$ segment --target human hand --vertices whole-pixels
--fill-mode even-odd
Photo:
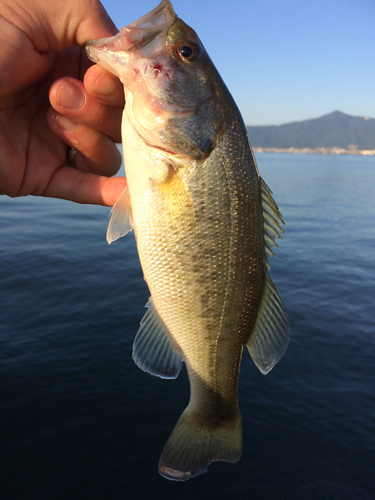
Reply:
[[[117,31],[98,0],[68,0],[51,2],[47,0],[27,0],[27,10],[25,0],[0,0],[0,37],[1,41],[0,64],[1,77],[0,84],[0,193],[12,196],[38,195],[62,198],[82,203],[113,205],[126,184],[125,178],[107,178],[117,172],[121,164],[121,156],[115,144],[121,141],[120,126],[124,102],[122,86],[115,77],[97,65],[91,67],[83,47],[86,40],[111,36]],[[66,163],[68,144],[77,150],[76,169],[69,167]]]

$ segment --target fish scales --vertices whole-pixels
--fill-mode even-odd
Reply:
[[[208,400],[207,387],[211,398],[227,399],[236,404],[237,381],[241,352],[251,329],[251,322],[255,321],[260,300],[257,288],[262,288],[264,271],[259,264],[263,250],[262,234],[257,226],[261,209],[259,193],[253,187],[257,185],[247,172],[235,172],[232,161],[246,164],[252,159],[249,145],[239,143],[247,139],[236,133],[237,127],[230,128],[204,166],[195,163],[179,175],[185,185],[193,205],[193,215],[188,207],[181,215],[186,224],[181,224],[184,228],[176,232],[173,218],[167,223],[165,215],[165,206],[171,204],[164,199],[175,196],[167,189],[157,196],[139,198],[139,205],[133,205],[133,211],[140,211],[136,231],[137,243],[143,268],[156,308],[170,331],[177,332],[174,339],[180,351],[185,353],[191,382],[195,380],[196,390],[192,391],[199,402]],[[234,330],[240,342],[224,341],[229,331],[231,336]],[[233,157],[230,162],[222,154],[222,150],[232,149]],[[229,363],[219,363],[229,357],[234,359]],[[220,414],[213,414],[212,419],[221,419]],[[258,212],[258,218],[248,216]],[[200,379],[205,382],[203,386],[199,384]],[[228,380],[234,381],[228,388]]]
[[[165,446],[159,464],[159,472],[168,479],[186,480],[205,471],[210,462],[217,460],[235,462],[240,458],[242,447],[242,426],[237,400],[238,377],[243,348],[245,344],[261,372],[266,374],[282,356],[288,344],[289,328],[285,309],[268,274],[267,263],[275,238],[280,236],[282,219],[269,189],[260,178],[242,118],[233,100],[193,30],[177,17],[169,1],[164,0],[152,12],[125,28],[116,37],[87,43],[88,55],[121,78],[124,84],[126,101],[122,125],[124,159],[128,187],[115,205],[108,232],[109,243],[134,228],[141,265],[152,297],[134,342],[133,359],[143,370],[162,377],[173,378],[178,375],[183,359],[187,368],[190,385],[190,400]]]

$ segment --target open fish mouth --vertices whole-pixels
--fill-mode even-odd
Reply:
[[[129,45],[127,50],[130,51],[135,49],[138,50],[151,42],[156,36],[165,31],[171,26],[177,17],[170,2],[167,0],[163,0],[156,8],[136,21],[121,29],[120,32]]]
[[[115,71],[118,77],[126,84],[121,77],[120,68],[129,63],[131,54],[147,47],[146,52],[142,55],[146,56],[154,52],[158,36],[164,34],[173,23],[177,17],[169,0],[163,0],[158,6],[149,13],[125,27],[121,28],[118,34],[112,37],[93,40],[86,42],[85,47],[89,58],[99,64],[113,73]]]

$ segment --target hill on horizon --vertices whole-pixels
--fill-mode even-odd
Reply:
[[[331,113],[318,118],[274,126],[247,126],[247,129],[251,143],[253,147],[274,148],[307,148],[330,147],[347,148],[354,145],[360,150],[364,150],[375,149],[375,119],[367,117],[357,117],[345,114],[339,111],[335,111]]]

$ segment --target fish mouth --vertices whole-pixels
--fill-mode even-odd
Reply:
[[[147,14],[120,30],[128,45],[127,51],[138,50],[149,44],[156,36],[165,31],[171,26],[177,17],[175,13],[172,5],[169,0],[163,0],[158,6]]]
[[[158,37],[169,29],[177,17],[169,0],[163,0],[157,7],[147,14],[125,27],[121,28],[118,34],[112,37],[88,41],[85,45],[86,52],[90,60],[99,64],[112,73],[116,74],[124,84],[123,77],[123,69],[125,65],[129,64],[132,55],[142,49],[143,55],[145,57],[152,53],[157,42]]]

